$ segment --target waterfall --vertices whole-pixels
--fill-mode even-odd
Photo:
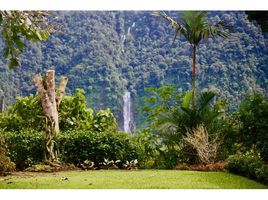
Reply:
[[[125,50],[124,51],[125,47],[125,42],[127,38],[131,35],[131,28],[135,28],[135,24],[136,25],[134,21],[131,26],[128,27],[127,31],[128,32],[120,36],[122,50],[123,54]]]
[[[126,39],[126,35],[122,35],[124,36],[121,36],[121,42],[122,52],[124,52],[125,41]]]
[[[131,103],[131,95],[129,91],[126,91],[124,95],[123,96],[123,130],[128,133],[131,133],[133,131],[134,127],[133,118],[132,120]]]

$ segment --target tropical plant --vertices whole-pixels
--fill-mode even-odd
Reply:
[[[240,124],[239,133],[240,131],[240,141],[243,145],[249,149],[254,143],[261,155],[261,158],[266,161],[268,160],[268,131],[267,133],[268,127],[268,98],[261,94],[252,94],[247,96],[241,104],[239,110],[238,117]]]
[[[209,129],[211,126],[221,114],[222,110],[224,110],[224,103],[222,106],[221,101],[216,102],[216,104],[212,106],[211,102],[215,96],[215,93],[211,92],[203,92],[198,96],[197,101],[196,108],[194,109],[190,107],[190,102],[192,98],[192,92],[187,92],[184,97],[181,106],[176,106],[170,109],[168,113],[159,117],[158,122],[159,130],[166,133],[173,134],[179,134],[180,138],[185,135],[187,131],[197,127],[197,126],[202,124]]]
[[[117,161],[111,160],[104,158],[104,161],[100,163],[99,164],[102,170],[103,169],[118,169],[118,168],[117,164],[121,162],[120,160],[115,160]]]
[[[172,28],[175,29],[175,36],[173,40],[173,44],[176,39],[178,35],[182,35],[190,44],[193,50],[192,55],[192,61],[193,59],[192,68],[192,109],[195,110],[195,92],[196,88],[195,84],[196,78],[196,60],[197,48],[199,44],[202,40],[207,40],[211,37],[216,38],[214,37],[218,37],[227,38],[230,34],[223,29],[230,28],[223,21],[219,21],[219,22],[215,24],[211,24],[206,20],[207,12],[201,11],[183,11],[180,17],[180,21],[176,21],[169,16],[163,12],[156,12],[153,14],[163,18],[168,21]]]
[[[9,106],[8,110],[0,116],[0,127],[8,131],[19,131],[26,128],[29,129],[33,129],[37,131],[41,131],[45,130],[45,118],[40,102],[39,97],[31,95],[24,97],[18,97],[13,105]],[[92,127],[93,122],[94,118],[93,114],[93,110],[87,107],[84,91],[81,89],[77,89],[74,95],[67,96],[63,96],[59,109],[59,122],[60,130],[65,130],[70,129],[81,128],[88,129]]]
[[[105,110],[101,110],[95,115],[92,127],[94,131],[101,132],[109,130],[110,131],[117,131],[115,130],[119,127],[118,126],[116,119],[113,114],[110,110],[109,108]]]
[[[100,168],[100,163],[106,162],[104,159],[111,161],[112,160],[116,161],[121,159],[121,163],[117,163],[117,166],[121,165],[127,161],[125,160],[133,160],[138,158],[138,147],[136,143],[132,140],[132,136],[123,132],[114,131],[110,131],[100,132],[94,131],[87,129],[89,130],[69,130],[65,132],[62,132],[57,141],[58,146],[61,160],[66,163],[78,164],[79,165],[83,164],[85,160],[89,160],[95,163],[94,167]]]
[[[151,122],[151,126],[154,128],[158,126],[157,124],[159,116],[163,115],[169,112],[170,112],[170,110],[180,106],[180,104],[184,95],[184,94],[180,92],[180,88],[176,86],[172,85],[166,85],[159,88],[155,88],[151,87],[152,88],[146,88],[145,91],[150,93],[150,96],[144,99],[145,105],[142,109],[142,110],[147,116],[147,120]]]
[[[18,131],[26,128],[33,129],[34,129],[38,131],[42,131],[44,129],[45,123],[45,119],[39,100],[36,96],[30,95],[31,96],[21,97],[17,97],[16,101],[15,102],[12,106],[9,106],[8,110],[1,115],[0,120],[0,127],[8,131]]]
[[[150,89],[154,95],[146,100],[147,103],[153,104],[153,106],[147,106],[144,111],[147,111],[149,119],[152,123],[155,132],[154,134],[161,138],[161,142],[163,146],[159,148],[160,152],[165,158],[170,165],[169,167],[176,165],[178,161],[196,163],[198,158],[196,150],[191,146],[182,142],[182,138],[186,136],[187,131],[195,129],[199,125],[204,125],[207,129],[208,133],[212,133],[219,132],[220,122],[225,116],[225,109],[226,103],[223,98],[215,102],[212,102],[215,97],[215,93],[211,92],[204,92],[198,95],[196,107],[194,110],[190,105],[192,96],[192,91],[184,93],[178,93],[178,91],[167,86],[156,89]],[[168,89],[168,91],[164,90]]]
[[[251,149],[251,150],[244,153],[242,153],[238,152],[237,154],[229,156],[227,160],[227,169],[232,173],[233,173],[245,176],[251,178],[256,179],[257,177],[258,172],[260,172],[262,167],[264,164],[259,155]]]
[[[44,159],[44,143],[45,145],[44,137],[44,133],[39,131],[22,129],[19,131],[12,131],[0,130],[0,136],[4,138],[5,142],[8,147],[7,152],[7,154],[16,165],[17,170],[18,169],[24,169],[35,164],[41,163]]]
[[[77,89],[75,94],[71,96],[64,96],[60,105],[59,112],[59,121],[60,129],[63,130],[67,130],[71,129],[78,128],[88,129],[92,127],[94,117],[93,114],[93,110],[89,108],[87,108],[86,99],[84,90],[80,89]]]
[[[127,160],[125,164],[123,164],[124,169],[130,170],[134,169],[138,169],[138,160],[136,159],[134,160],[128,161]]]
[[[81,165],[80,163],[80,167],[84,170],[92,170],[97,168],[93,166],[96,164],[94,162],[87,159],[88,160],[85,160]]]
[[[195,97],[193,97],[191,92],[187,92],[184,97],[183,102],[181,107],[182,111],[187,115],[185,123],[186,121],[187,128],[194,128],[198,125],[202,124],[206,127],[209,127],[212,122],[219,116],[221,116],[225,113],[225,109],[226,105],[223,99],[221,99],[218,101],[213,105],[212,106],[212,102],[216,95],[214,92],[208,91],[210,92],[202,92],[198,97],[195,108],[191,108],[190,105],[190,100]]]
[[[159,136],[155,134],[154,133],[151,128],[145,128],[147,129],[137,131],[135,136],[133,139],[134,142],[137,146],[138,153],[139,167],[142,168],[155,168],[162,167],[159,165],[163,165],[160,152],[160,148],[163,146],[161,142],[161,138],[157,137]]]

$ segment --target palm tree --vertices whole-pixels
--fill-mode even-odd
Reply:
[[[165,132],[167,131],[171,134],[178,134],[182,136],[189,130],[191,130],[199,125],[203,125],[208,128],[213,124],[218,117],[220,117],[225,106],[222,102],[222,100],[217,101],[213,106],[212,102],[216,94],[212,92],[203,92],[198,96],[197,101],[196,108],[194,109],[190,107],[190,99],[186,97],[191,93],[189,92],[184,96],[183,101],[181,106],[173,106],[167,113],[160,116],[157,122],[158,127],[160,132]]]
[[[220,132],[218,124],[222,121],[219,121],[222,111],[225,107],[221,100],[217,101],[214,105],[212,102],[216,94],[212,92],[203,92],[198,95],[196,103],[196,108],[194,109],[190,107],[191,101],[190,97],[191,91],[184,96],[181,105],[175,105],[170,108],[168,112],[160,114],[156,122],[157,134],[163,138],[164,144],[170,149],[181,149],[179,150],[174,150],[184,155],[184,158],[188,159],[187,163],[188,162],[196,162],[196,153],[194,149],[190,146],[188,144],[182,143],[182,139],[187,136],[187,132],[195,130],[199,126],[204,126],[208,131],[212,137],[217,137]]]
[[[173,40],[173,44],[178,35],[182,35],[189,42],[192,47],[193,51],[192,56],[193,63],[192,64],[192,108],[195,109],[195,91],[196,69],[196,57],[198,44],[204,39],[207,40],[211,37],[215,38],[216,37],[220,37],[225,38],[229,37],[230,34],[223,29],[230,28],[223,21],[219,21],[219,22],[215,24],[211,24],[206,20],[207,12],[201,11],[183,11],[180,17],[180,22],[178,22],[173,19],[164,12],[155,12],[154,15],[159,16],[163,18],[168,21],[172,28],[175,29],[175,35]]]

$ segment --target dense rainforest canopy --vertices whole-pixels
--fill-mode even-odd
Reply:
[[[2,57],[0,61],[0,89],[4,91],[7,105],[14,101],[16,96],[23,96],[36,93],[31,77],[35,73],[42,73],[48,69],[55,69],[58,77],[65,75],[69,77],[69,82],[67,86],[67,93],[74,93],[76,88],[85,89],[88,105],[97,110],[101,108],[111,108],[121,123],[122,113],[122,97],[125,90],[129,90],[134,100],[136,120],[138,126],[142,126],[143,116],[138,110],[143,104],[143,98],[148,94],[143,90],[148,87],[157,87],[169,84],[179,85],[183,91],[190,89],[191,71],[191,47],[181,36],[176,43],[172,44],[174,30],[167,27],[167,23],[150,12],[134,11],[95,11],[64,11],[60,12],[52,12],[52,16],[61,26],[57,32],[51,35],[45,43],[28,43],[21,58],[21,67],[14,70],[8,70],[8,62]],[[268,90],[268,62],[267,33],[263,33],[259,25],[254,21],[249,21],[245,12],[237,11],[217,12],[213,11],[208,13],[209,20],[214,23],[223,20],[234,28],[230,31],[233,36],[225,40],[219,38],[200,43],[198,50],[198,64],[197,87],[203,90],[210,90],[216,92],[218,97],[227,97],[229,109],[236,109],[245,93],[262,92],[267,94]],[[179,12],[172,11],[166,13],[177,20]],[[3,51],[5,45],[2,39],[0,45],[0,50]]]

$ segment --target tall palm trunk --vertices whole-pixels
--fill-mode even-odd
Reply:
[[[4,91],[0,90],[0,113],[4,112],[4,101],[5,97],[3,92]]]
[[[197,48],[196,50],[196,45],[193,45],[193,50],[192,57],[193,61],[192,66],[192,108],[194,111],[195,107],[195,91],[196,87],[195,89],[196,70],[196,52]]]

